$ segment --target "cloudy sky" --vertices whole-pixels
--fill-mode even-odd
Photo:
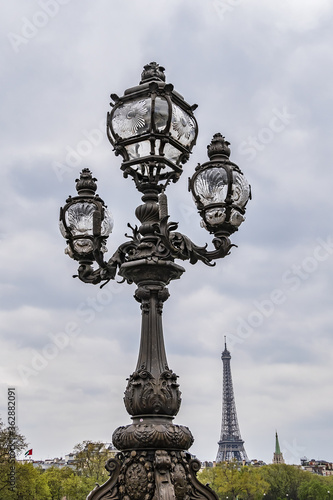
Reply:
[[[179,229],[199,245],[209,241],[187,189],[187,180],[197,163],[206,161],[206,147],[215,132],[222,132],[231,143],[231,159],[239,165],[253,187],[253,200],[248,204],[247,218],[232,241],[239,246],[213,268],[185,263],[186,273],[169,287],[171,296],[164,308],[164,332],[169,365],[179,376],[183,402],[175,423],[189,426],[196,440],[190,451],[202,460],[215,460],[221,425],[223,338],[228,337],[238,418],[248,457],[272,462],[276,429],[287,463],[299,463],[299,457],[333,460],[333,355],[332,324],[333,267],[332,190],[333,4],[328,0],[265,1],[261,0],[112,0],[20,0],[3,4],[1,16],[1,216],[0,223],[1,257],[0,416],[7,421],[7,388],[16,387],[17,422],[38,459],[63,456],[84,439],[110,441],[114,428],[131,423],[122,401],[127,378],[135,369],[139,345],[140,307],[132,298],[135,287],[113,282],[102,290],[73,279],[77,264],[64,254],[65,242],[58,230],[58,210],[69,194],[75,194],[74,182],[82,168],[90,167],[100,183],[98,191],[114,215],[115,227],[108,244],[110,255],[124,239],[127,221],[136,224],[134,210],[141,200],[131,179],[123,179],[119,163],[103,131],[110,93],[122,94],[125,89],[138,84],[143,65],[155,60],[166,68],[167,78],[190,104],[198,103],[199,140],[180,180],[168,188],[170,218],[179,222]]]

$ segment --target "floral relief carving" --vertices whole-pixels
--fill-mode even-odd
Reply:
[[[129,466],[126,472],[125,477],[125,483],[126,491],[130,498],[134,500],[139,500],[145,496],[146,490],[148,484],[148,480],[147,473],[144,466],[139,463],[134,463]]]
[[[133,373],[129,378],[124,399],[126,409],[130,415],[155,414],[172,415],[176,415],[179,410],[181,402],[181,395],[177,381],[177,375],[168,369],[161,373],[157,380],[146,370],[142,369]]]
[[[192,445],[194,440],[191,432],[187,427],[173,424],[145,424],[134,424],[120,427],[114,431],[112,439],[114,445],[119,449],[124,450],[134,448],[157,449],[161,448],[168,449],[175,449],[186,450]]]

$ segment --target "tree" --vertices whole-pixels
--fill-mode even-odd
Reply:
[[[0,491],[1,495],[5,495],[5,491],[10,493],[10,478],[12,478],[12,483],[16,483],[16,475],[17,467],[16,456],[26,448],[27,444],[24,436],[20,434],[18,427],[10,426],[5,426],[0,416]]]
[[[17,426],[14,427],[10,426],[5,426],[0,416],[0,465],[8,461],[10,457],[10,450],[13,450],[16,456],[28,446],[23,435],[20,434]]]
[[[270,485],[268,493],[266,495],[266,500],[272,500],[285,499],[287,493],[289,498],[296,500],[298,499],[298,489],[301,483],[306,480],[308,476],[307,473],[299,468],[292,465],[282,464],[271,464],[260,468],[261,475]]]
[[[269,485],[262,477],[259,468],[255,468],[250,466],[240,467],[239,474],[239,480],[240,492],[238,496],[239,500],[253,500],[262,499],[264,494],[269,490]]]
[[[92,491],[95,486],[95,480],[92,478],[88,478],[73,474],[65,480],[63,486],[64,491],[67,500],[81,500],[87,497],[91,490]]]
[[[37,470],[38,474],[35,483],[35,495],[34,500],[51,500],[52,498],[48,483],[47,484],[47,479],[43,470],[39,468],[33,470]]]
[[[330,485],[332,485],[332,481],[329,480],[329,478],[318,476],[316,477],[311,474],[311,478],[306,481],[302,482],[298,490],[298,496],[299,500],[326,500],[328,497],[328,491],[330,491]]]
[[[49,488],[44,475],[43,471],[34,467],[32,463],[17,463],[17,477],[16,496],[12,498],[21,498],[25,500],[50,500],[52,499]]]
[[[16,480],[15,488],[13,491],[7,488],[0,493],[1,500],[15,500],[19,499],[30,500],[52,500],[49,488],[42,470],[34,468],[32,463],[26,463],[22,464],[18,462],[16,464]]]
[[[47,482],[51,495],[51,500],[61,500],[65,494],[64,488],[64,484],[67,478],[68,478],[74,474],[74,472],[71,468],[67,467],[60,468],[52,466],[44,472],[46,482]]]
[[[228,462],[218,463],[215,467],[205,469],[197,476],[202,483],[208,483],[212,489],[216,492],[220,500],[228,498],[243,500],[253,500],[262,499],[263,495],[269,488],[269,484],[260,476],[260,470],[255,468],[246,466],[242,467],[236,462],[226,463]]]
[[[94,478],[95,481],[101,483],[107,480],[109,476],[105,469],[105,462],[115,454],[103,446],[105,445],[101,442],[84,441],[84,442],[76,445],[73,451],[75,455],[75,463],[77,472],[82,475],[89,478]]]

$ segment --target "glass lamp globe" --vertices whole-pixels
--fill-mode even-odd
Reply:
[[[74,260],[91,262],[95,260],[94,252],[98,251],[103,253],[107,251],[106,245],[106,241],[113,228],[113,219],[111,214],[108,210],[103,201],[95,192],[97,188],[96,179],[92,175],[89,169],[83,169],[80,175],[80,179],[76,179],[76,188],[78,192],[78,196],[68,198],[64,207],[60,209],[60,219],[59,224],[60,232],[67,241],[68,245],[65,251]]]
[[[251,196],[251,188],[238,166],[229,160],[230,153],[229,142],[219,133],[214,135],[210,145],[207,146],[210,161],[198,166],[193,176],[189,181],[189,190],[191,191],[199,212],[202,217],[202,225],[211,233],[216,235],[220,234],[229,235],[236,231],[240,225],[245,219],[244,215],[246,205]]]
[[[153,62],[144,67],[139,85],[125,91],[124,96],[120,98],[114,94],[110,96],[116,103],[111,103],[112,109],[107,118],[107,128],[108,138],[114,147],[116,155],[120,154],[123,158],[122,168],[125,177],[131,174],[139,188],[148,184],[155,186],[166,180],[177,181],[182,172],[182,166],[188,159],[197,137],[198,129],[196,120],[193,114],[196,105],[190,106],[178,92],[174,91],[173,85],[165,83],[164,68]]]

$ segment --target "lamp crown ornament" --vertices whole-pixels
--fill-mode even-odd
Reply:
[[[209,159],[214,159],[220,156],[223,156],[229,158],[231,152],[229,147],[230,143],[226,141],[224,136],[220,133],[216,133],[213,137],[211,142],[207,147],[207,151]]]
[[[151,81],[155,81],[157,80],[165,82],[166,77],[164,72],[165,68],[161,66],[157,63],[156,62],[152,62],[146,65],[145,65],[141,75],[141,79],[140,84],[147,83],[145,82]]]
[[[132,424],[117,428],[113,434],[113,444],[120,451],[116,457],[107,461],[106,468],[111,477],[102,485],[97,487],[88,495],[87,500],[129,499],[140,500],[185,500],[191,498],[199,500],[218,500],[216,494],[208,487],[201,484],[195,476],[202,465],[187,452],[193,442],[193,436],[187,427],[172,423],[181,405],[181,394],[176,374],[169,368],[165,351],[162,321],[163,306],[169,295],[167,286],[173,280],[179,279],[185,270],[176,260],[186,260],[195,265],[199,260],[208,266],[214,266],[216,260],[229,255],[232,245],[229,237],[244,220],[245,207],[250,196],[250,187],[237,165],[231,162],[229,144],[221,134],[215,134],[208,148],[209,161],[198,165],[189,181],[189,186],[205,227],[213,235],[213,249],[197,245],[187,236],[178,231],[178,223],[170,221],[166,191],[170,183],[178,180],[196,142],[199,127],[193,113],[196,107],[187,103],[171,84],[165,82],[164,68],[154,61],[144,66],[139,85],[126,89],[122,97],[112,94],[111,110],[107,115],[107,135],[116,155],[122,157],[121,169],[125,178],[132,177],[143,202],[135,210],[139,225],[128,225],[132,233],[125,235],[127,240],[118,246],[109,260],[105,259],[107,240],[113,228],[113,219],[102,199],[96,193],[96,179],[88,168],[84,168],[76,182],[77,196],[69,197],[60,212],[60,230],[67,243],[66,253],[79,263],[77,278],[86,283],[106,285],[110,280],[121,278],[120,283],[126,282],[137,286],[134,296],[141,306],[141,340],[136,368],[128,379],[124,397],[125,407],[132,419]]]
[[[92,172],[87,168],[84,168],[80,174],[80,178],[75,180],[76,184],[76,189],[79,195],[88,195],[94,196],[95,193],[97,189],[96,178],[92,176]]]

